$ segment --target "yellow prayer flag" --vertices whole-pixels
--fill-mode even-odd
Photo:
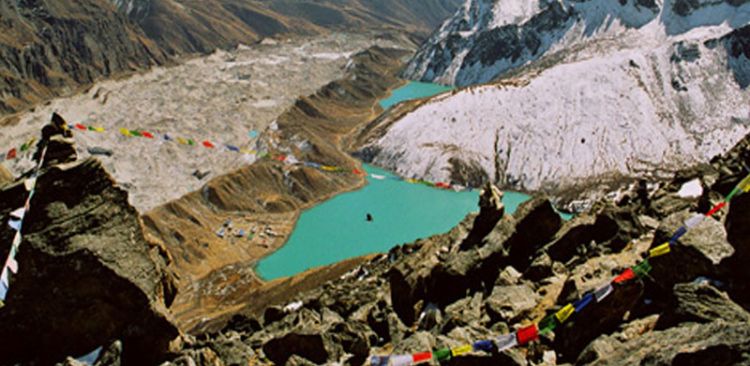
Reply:
[[[455,357],[461,355],[466,354],[472,351],[472,345],[465,345],[457,347],[451,349],[451,353],[453,357]]]
[[[128,129],[124,128],[120,128],[119,131],[122,135],[127,136],[131,136],[130,131]]]
[[[404,180],[408,183],[410,183],[415,184],[419,182],[417,181],[419,180],[408,178]]]
[[[336,171],[337,168],[332,166],[327,166],[323,165],[325,166],[321,166],[321,169],[325,171]]]
[[[671,248],[670,247],[670,243],[667,242],[650,250],[649,253],[649,257],[652,258],[656,257],[670,253]]]
[[[178,143],[183,145],[187,145],[188,143],[188,141],[186,139],[179,137],[178,136],[177,141]]]
[[[94,129],[93,127],[94,131],[99,132],[105,132],[105,128],[101,127],[94,127]]]
[[[560,310],[555,314],[555,316],[561,324],[565,322],[575,311],[575,307],[572,304],[568,304]]]
[[[739,188],[745,192],[750,192],[750,174],[749,176],[742,180],[739,184]]]

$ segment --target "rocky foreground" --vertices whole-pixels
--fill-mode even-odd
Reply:
[[[409,354],[493,338],[540,319],[607,282],[618,273],[640,261],[648,250],[664,242],[693,213],[705,213],[750,172],[750,135],[729,152],[705,164],[681,172],[652,191],[621,191],[617,202],[599,201],[591,211],[564,223],[544,196],[532,199],[511,216],[504,214],[499,191],[488,185],[480,201],[481,209],[448,233],[421,240],[364,260],[358,267],[335,280],[297,293],[295,297],[272,306],[254,306],[262,298],[246,300],[246,308],[209,324],[193,336],[178,331],[163,308],[171,302],[170,278],[162,248],[145,240],[135,211],[127,205],[124,192],[118,189],[96,161],[86,160],[47,167],[38,181],[39,198],[32,201],[32,224],[24,230],[19,276],[13,277],[6,307],[0,308],[0,342],[14,351],[0,353],[0,364],[45,364],[104,345],[97,364],[236,365],[259,364],[296,365],[329,363],[364,364],[372,355]],[[750,255],[748,215],[750,194],[736,195],[726,209],[685,234],[667,256],[651,259],[652,270],[645,277],[617,286],[609,297],[575,316],[536,342],[501,353],[478,351],[450,359],[446,364],[558,365],[723,365],[746,364],[750,345],[748,274],[744,267]],[[3,218],[20,202],[22,184],[12,183],[1,188]],[[291,291],[293,285],[287,281],[272,291]],[[701,187],[685,195],[685,185]],[[43,355],[33,351],[37,346],[48,350]],[[1,238],[10,240],[7,229]]]

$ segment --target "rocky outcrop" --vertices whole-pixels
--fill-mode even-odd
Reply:
[[[482,199],[488,209],[469,216],[450,232],[394,248],[389,253],[371,256],[354,263],[350,271],[321,286],[300,287],[298,278],[270,285],[251,300],[241,313],[204,329],[211,330],[183,344],[166,365],[274,364],[303,365],[327,363],[364,364],[369,356],[420,352],[459,346],[479,339],[491,339],[556,313],[563,306],[611,282],[613,277],[641,261],[653,244],[663,242],[691,213],[682,206],[653,202],[647,198],[674,196],[684,182],[700,177],[705,187],[702,198],[696,198],[688,205],[703,212],[703,199],[716,202],[722,193],[711,188],[739,183],[741,165],[738,158],[750,151],[748,144],[741,144],[726,155],[713,160],[716,168],[704,166],[686,171],[639,199],[597,203],[593,211],[562,224],[546,198],[537,198],[522,206],[515,214],[502,217],[475,245],[465,249],[466,238],[487,231],[473,228],[496,220],[499,205],[486,205],[497,195],[489,188]],[[680,239],[670,254],[650,259],[653,269],[642,277],[616,284],[605,299],[590,304],[535,342],[500,353],[478,351],[446,361],[451,365],[477,364],[614,365],[651,364],[698,365],[708,364],[731,365],[744,363],[750,339],[748,305],[741,298],[747,292],[745,276],[731,259],[745,254],[739,247],[745,243],[741,221],[747,210],[746,193],[732,199],[729,213],[717,215],[722,220],[705,221]],[[637,189],[624,195],[638,196]],[[677,262],[664,262],[675,255]]]
[[[42,1],[2,2],[0,9],[4,21],[0,28],[5,37],[0,37],[0,74],[4,75],[0,82],[0,114],[11,113],[59,94],[71,91],[80,85],[89,84],[102,77],[111,77],[165,63],[167,58],[160,48],[145,36],[141,30],[104,0],[87,0],[74,2],[52,4]]]
[[[23,238],[18,256],[19,272],[11,278],[10,290],[4,307],[0,308],[0,341],[3,345],[0,364],[50,364],[69,355],[83,355],[118,338],[124,340],[120,363],[124,365],[155,364],[170,352],[170,343],[181,334],[165,311],[174,297],[174,281],[167,267],[169,259],[163,249],[145,239],[137,211],[127,203],[127,193],[119,188],[95,159],[45,167],[37,180],[36,193],[31,201],[31,209],[24,219]],[[9,212],[23,205],[26,195],[23,182],[17,182],[0,189],[0,217],[6,220]],[[11,243],[14,233],[4,224],[0,236],[2,242]],[[48,151],[53,155],[65,155],[51,145]],[[7,246],[3,246],[2,257],[7,255]]]
[[[12,182],[14,178],[13,176],[4,166],[0,165],[0,186]]]

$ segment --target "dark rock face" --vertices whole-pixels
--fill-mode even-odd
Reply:
[[[18,257],[20,272],[12,278],[6,306],[0,309],[0,342],[4,345],[0,364],[23,362],[31,364],[48,364],[67,355],[80,355],[118,339],[123,339],[122,364],[151,364],[166,356],[170,343],[180,333],[165,314],[165,304],[173,298],[171,277],[166,270],[166,259],[159,254],[159,249],[145,240],[136,210],[127,203],[127,193],[119,189],[97,161],[87,160],[48,168],[38,179],[36,194],[31,202],[31,210],[24,220],[23,239]],[[25,196],[22,182],[0,191],[0,213],[7,218],[7,213],[21,205]],[[11,242],[13,233],[5,225],[0,234],[3,242]]]
[[[480,210],[479,214],[475,219],[469,234],[461,245],[462,250],[468,249],[476,245],[494,228],[497,223],[504,215],[504,206],[502,202],[503,194],[496,186],[490,183],[486,183],[481,194],[479,204]]]
[[[707,323],[718,320],[741,323],[750,321],[750,314],[737,304],[730,300],[726,294],[721,292],[709,284],[689,283],[683,283],[675,286],[673,291],[675,299],[674,305],[667,307],[667,312],[660,317],[656,327],[665,329],[684,322],[692,322]]]
[[[86,0],[73,2],[53,2],[37,1],[1,2],[0,12],[4,21],[0,26],[2,33],[9,36],[0,39],[0,71],[4,76],[0,81],[0,113],[14,112],[25,106],[48,98],[77,85],[90,83],[99,78],[137,70],[164,63],[166,58],[159,48],[122,15],[104,0]]]

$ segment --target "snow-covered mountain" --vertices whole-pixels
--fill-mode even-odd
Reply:
[[[601,0],[528,3],[520,0],[473,0],[442,26],[421,49],[411,63],[407,73],[418,78],[462,85],[489,82],[437,96],[426,102],[402,104],[381,118],[380,127],[370,126],[361,151],[366,159],[407,176],[475,185],[484,180],[492,180],[510,188],[558,193],[572,188],[646,174],[667,172],[706,160],[729,148],[750,130],[750,25],[750,1],[665,1]]]
[[[672,37],[686,34],[692,30],[725,24],[733,28],[741,27],[750,20],[750,1],[746,0],[523,0],[467,0],[464,6],[441,26],[422,47],[405,72],[408,78],[462,86],[491,81],[520,66],[539,59],[544,55],[601,39],[617,37],[628,31],[637,31],[643,42],[663,42]]]

